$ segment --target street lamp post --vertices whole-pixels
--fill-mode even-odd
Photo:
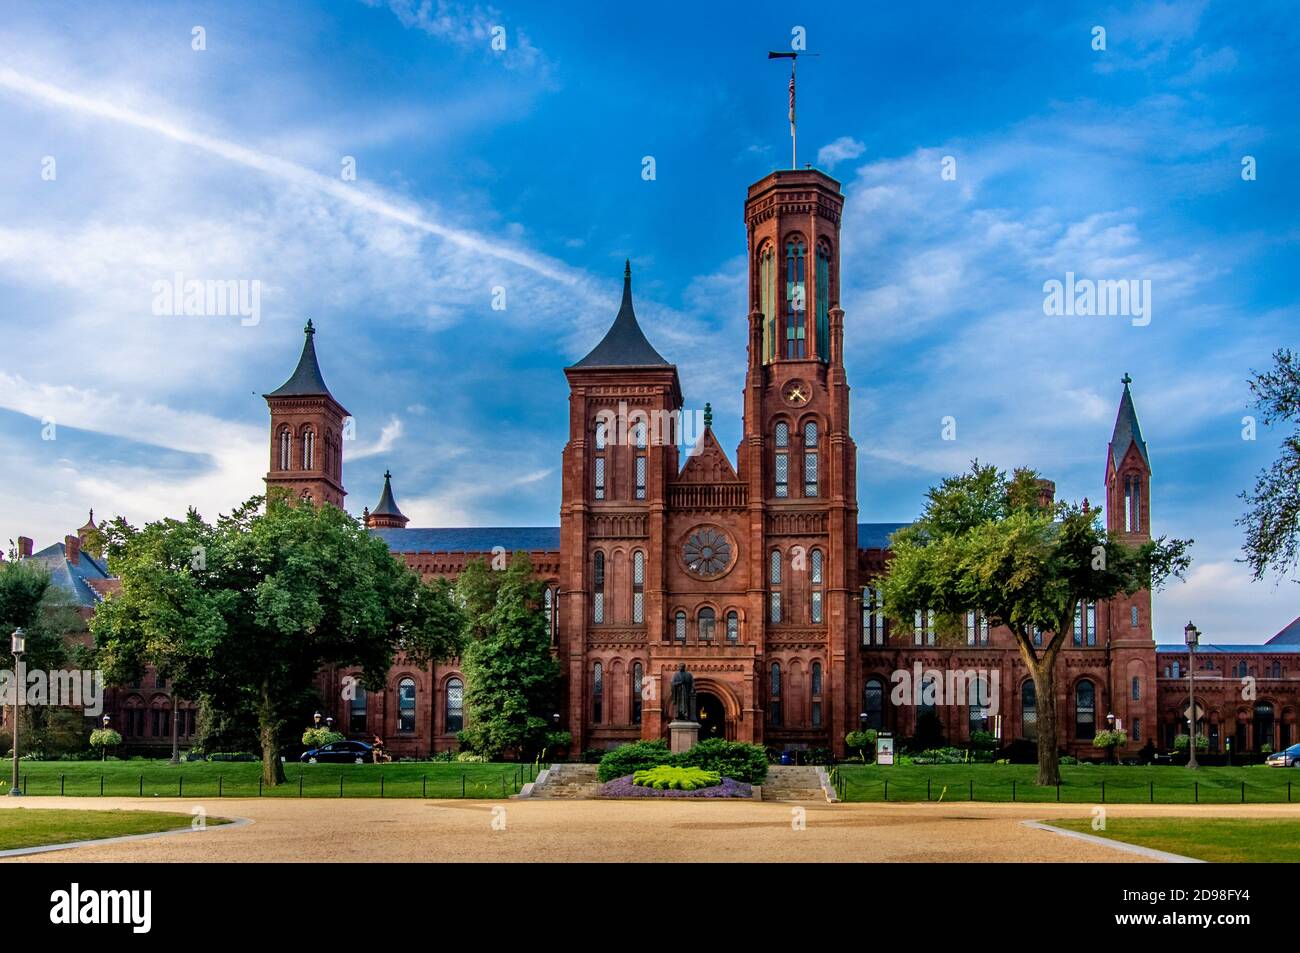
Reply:
[[[1189,758],[1187,766],[1190,769],[1198,769],[1196,753],[1196,707],[1194,686],[1195,676],[1195,668],[1194,653],[1201,633],[1190,620],[1185,628],[1185,639],[1189,653],[1189,711],[1188,715],[1189,729]]]
[[[12,744],[12,771],[10,796],[21,796],[19,773],[19,744],[20,698],[17,693],[25,689],[25,679],[16,678],[15,693],[13,709]],[[11,634],[11,649],[14,659],[15,673],[16,677],[20,671],[20,659],[25,650],[25,631],[19,626]]]

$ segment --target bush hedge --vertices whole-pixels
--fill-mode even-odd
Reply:
[[[633,776],[633,783],[638,786],[652,787],[659,790],[675,790],[692,791],[721,784],[722,776],[717,771],[709,771],[694,767],[686,767],[662,765],[656,767],[635,772]]]
[[[718,739],[708,739],[699,743],[689,751],[678,755],[673,755],[664,741],[640,741],[621,746],[605,754],[598,768],[598,779],[603,782],[661,766],[692,767],[717,773],[721,776],[752,784],[762,782],[766,777],[768,763],[765,751],[761,746]]]

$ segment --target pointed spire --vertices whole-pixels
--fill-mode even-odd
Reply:
[[[266,397],[313,396],[323,396],[332,397],[323,379],[319,366],[314,345],[315,326],[309,318],[304,329],[304,344],[297,367],[289,379],[279,388],[263,396]]]
[[[1131,444],[1135,444],[1146,466],[1150,468],[1150,461],[1146,444],[1137,417],[1129,386],[1132,382],[1131,376],[1126,372],[1121,380],[1123,390],[1110,446],[1112,465],[1118,469]]]
[[[585,357],[576,363],[573,367],[626,367],[669,366],[668,362],[656,351],[646,338],[635,316],[631,288],[630,258],[625,263],[623,296],[619,311],[612,326],[598,345]]]
[[[384,485],[380,499],[375,508],[369,511],[370,525],[381,527],[403,527],[408,519],[400,510],[395,502],[391,484],[391,471],[386,470],[384,477]]]

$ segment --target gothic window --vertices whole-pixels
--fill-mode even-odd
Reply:
[[[594,447],[597,454],[593,460],[594,482],[594,497],[597,501],[606,499],[606,458],[604,454],[607,446],[607,424],[601,419],[595,424]]]
[[[594,555],[593,588],[593,622],[599,624],[605,622],[605,554],[598,550]]]
[[[639,725],[642,721],[642,696],[644,688],[643,673],[643,667],[641,662],[637,661],[632,665],[631,708],[632,724]]]
[[[603,665],[599,662],[595,662],[593,672],[592,711],[592,719],[594,724],[602,723],[603,707]]]
[[[777,355],[777,347],[776,334],[777,318],[775,307],[776,265],[774,247],[768,242],[759,253],[759,309],[763,316],[762,335],[762,363],[767,364],[772,362]]]
[[[1141,525],[1141,474],[1131,473],[1124,477],[1124,522],[1125,530],[1129,532],[1139,532]]]
[[[634,624],[640,624],[644,622],[644,553],[638,550],[633,553],[632,592],[632,620]]]
[[[780,498],[787,498],[789,494],[788,484],[789,478],[789,425],[783,421],[778,421],[775,426],[774,432],[775,456],[775,497]]]
[[[445,712],[445,722],[444,729],[446,733],[453,733],[461,731],[464,727],[464,713],[463,709],[464,689],[462,680],[458,678],[450,678],[446,685]]]
[[[1131,627],[1136,628],[1139,626],[1139,610],[1137,606],[1132,606],[1130,609],[1131,623]]]
[[[786,337],[786,358],[803,358],[807,356],[806,314],[807,310],[806,291],[806,250],[803,241],[798,238],[790,238],[786,245],[786,315],[785,319]]]
[[[812,727],[817,728],[821,727],[822,721],[822,698],[823,688],[822,667],[820,661],[813,661],[811,668],[811,721]]]
[[[687,617],[685,611],[679,609],[675,615],[674,634],[676,641],[685,643],[686,639]]]
[[[770,589],[769,618],[771,622],[779,624],[782,620],[782,593],[780,588],[782,581],[782,558],[779,550],[773,550],[770,555],[769,562],[769,579]]]
[[[398,732],[403,733],[414,733],[416,725],[416,685],[414,680],[408,677],[400,680],[398,688]]]
[[[355,693],[349,703],[349,731],[354,734],[365,733],[367,729],[367,694],[363,685],[354,682],[353,688]]]
[[[781,681],[781,668],[779,663],[773,663],[770,670],[770,688],[769,713],[771,725],[780,726],[782,722],[781,697],[782,690]]]
[[[544,609],[548,638],[553,643],[555,639],[554,622],[554,593],[551,587],[548,586],[544,592]]]
[[[1076,611],[1074,617],[1073,640],[1072,641],[1074,646],[1083,646],[1083,626],[1082,603],[1079,603],[1076,607]]]
[[[979,732],[985,732],[989,730],[989,706],[990,694],[986,684],[982,678],[978,676],[969,680],[967,684],[968,722],[970,735]]]
[[[726,621],[726,638],[728,642],[734,643],[738,641],[739,630],[738,619],[738,613],[734,610],[727,612]]]
[[[988,618],[984,614],[969,610],[966,614],[966,638],[968,646],[989,645],[989,625]]]
[[[1022,732],[1024,738],[1034,741],[1037,737],[1036,689],[1034,683],[1030,678],[1022,684],[1021,699]]]
[[[818,424],[813,421],[808,421],[804,427],[804,497],[818,497],[819,487]]]
[[[885,644],[886,624],[882,592],[877,587],[869,587],[863,590],[863,615],[862,642],[864,646]]]
[[[713,609],[709,607],[705,607],[700,609],[697,619],[697,632],[699,640],[703,642],[712,642],[714,637],[715,623],[715,613]]]
[[[315,435],[313,429],[309,428],[303,432],[303,470],[312,470],[314,466]]]
[[[291,468],[291,433],[289,427],[282,427],[279,433],[279,452],[278,461],[280,470],[287,470]]]
[[[637,452],[634,459],[635,483],[635,499],[643,501],[646,497],[647,458],[645,452],[647,441],[647,426],[645,421],[641,419],[635,427],[635,444]]]
[[[914,614],[914,645],[919,646],[923,645],[932,646],[936,644],[935,615],[932,610],[916,610]]]
[[[831,252],[829,246],[823,243],[818,245],[816,268],[816,323],[815,327],[817,354],[822,361],[829,361],[829,312],[831,279],[830,274],[830,262]]]
[[[865,728],[878,730],[883,728],[883,711],[885,691],[885,685],[880,679],[872,678],[866,681],[863,692],[863,700],[862,721]]]
[[[1096,690],[1093,682],[1087,679],[1082,679],[1076,684],[1075,693],[1075,739],[1087,741],[1093,739],[1096,733],[1096,719],[1095,702]]]
[[[1085,619],[1087,628],[1085,641],[1088,646],[1097,646],[1097,608],[1096,603],[1091,601],[1086,604],[1086,614]]]
[[[823,555],[821,549],[813,549],[810,555],[810,583],[811,587],[810,610],[810,623],[821,623],[823,619]]]
[[[1131,680],[1131,698],[1136,701],[1141,699],[1141,681],[1139,676],[1133,676]]]

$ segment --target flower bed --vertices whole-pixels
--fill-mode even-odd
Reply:
[[[633,774],[607,781],[598,789],[597,796],[604,798],[739,798],[748,799],[752,798],[752,785],[723,776],[719,784],[698,788],[694,790],[661,789],[633,784]]]

